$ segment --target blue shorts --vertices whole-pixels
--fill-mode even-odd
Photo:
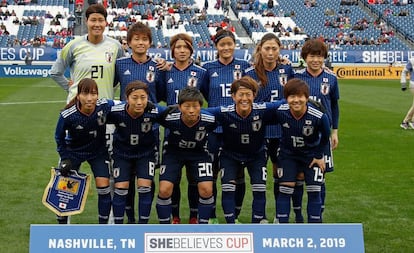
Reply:
[[[325,147],[324,152],[324,158],[326,163],[326,167],[325,172],[333,172],[334,170],[333,152],[332,151],[330,141],[329,144]]]
[[[98,177],[110,178],[110,168],[109,166],[110,160],[108,153],[104,152],[97,155],[95,158],[87,160],[87,161],[90,166],[95,178]],[[78,171],[83,161],[78,161],[74,159],[71,159],[73,168],[76,168]]]
[[[217,156],[223,143],[223,134],[221,133],[217,133],[213,132],[208,134],[208,149],[209,153],[213,154],[216,156]]]
[[[168,181],[174,184],[180,182],[181,176],[181,171],[184,166],[186,167],[186,171],[191,174],[191,178],[197,183],[207,181],[213,181],[212,162],[210,155],[207,151],[203,152],[175,152],[165,149],[163,153],[162,163],[160,167],[160,172],[159,181]]]
[[[235,182],[241,170],[247,169],[251,180],[251,184],[265,184],[267,179],[267,168],[266,170],[267,161],[265,152],[264,150],[256,154],[249,159],[247,159],[244,161],[237,160],[226,154],[226,152],[221,152],[220,157],[221,179],[222,183],[229,183],[233,180]]]
[[[313,158],[305,157],[293,156],[282,154],[280,154],[279,159],[279,165],[277,171],[279,179],[279,182],[296,182],[297,174],[303,172],[304,172],[306,185],[320,185],[323,183],[324,175],[319,167],[315,166],[309,169],[309,165]]]
[[[153,180],[155,174],[156,160],[154,155],[146,156],[142,157],[138,159],[138,158],[129,159],[118,156],[114,153],[113,158],[114,162],[113,167],[114,182],[124,182],[130,180],[132,171],[136,171],[135,172],[136,177],[144,179]]]
[[[278,154],[280,142],[280,139],[276,138],[270,138],[268,139],[267,140],[267,145],[266,143],[267,149],[267,154],[270,159],[272,163],[278,163]]]

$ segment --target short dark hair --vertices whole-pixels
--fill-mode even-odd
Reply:
[[[310,39],[306,41],[302,47],[301,54],[301,56],[304,60],[310,54],[315,55],[319,55],[325,57],[323,58],[327,58],[328,56],[328,50],[326,44],[318,39]]]
[[[234,94],[238,91],[240,87],[244,87],[253,91],[253,92],[256,96],[259,87],[257,83],[254,79],[249,76],[243,76],[243,77],[239,79],[234,81],[231,86],[231,93]]]
[[[201,107],[203,105],[204,99],[204,98],[200,90],[194,87],[193,87],[188,86],[180,90],[178,97],[178,104],[180,105],[186,102],[191,101],[198,101]]]
[[[305,95],[306,98],[309,98],[309,93],[310,93],[308,84],[304,81],[300,79],[296,78],[292,78],[294,79],[290,79],[285,85],[283,89],[284,98],[286,99],[291,95]]]
[[[147,35],[150,41],[150,44],[152,44],[152,32],[150,28],[145,24],[141,22],[136,22],[135,24],[130,27],[127,33],[127,41],[128,43],[131,42],[133,36],[138,34]]]
[[[108,15],[106,10],[104,6],[101,4],[91,4],[87,9],[85,13],[86,17],[87,20],[91,14],[95,13],[102,14],[105,18],[106,21]]]
[[[214,36],[214,38],[213,40],[215,45],[217,46],[218,42],[222,39],[226,37],[230,37],[234,42],[235,43],[236,43],[236,39],[234,33],[230,31],[225,29],[222,29],[218,31],[217,32]]]
[[[147,94],[148,96],[149,92],[149,89],[147,84],[141,81],[136,80],[129,83],[128,84],[125,89],[125,99],[128,98],[128,97],[133,91],[141,89],[145,91]]]

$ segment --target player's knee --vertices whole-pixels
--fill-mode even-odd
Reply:
[[[296,177],[297,180],[304,180],[305,178],[305,176],[303,172],[299,173],[298,173]]]
[[[212,187],[199,187],[199,193],[200,197],[204,198],[208,198],[212,196],[213,194],[213,192]]]
[[[159,196],[162,198],[167,198],[171,197],[173,188],[173,184],[171,183],[161,182],[159,188]]]
[[[103,177],[96,177],[95,179],[96,187],[104,188],[105,187],[109,186],[110,184],[109,178]]]
[[[114,186],[117,188],[129,188],[129,181],[126,181],[122,182],[116,182]]]

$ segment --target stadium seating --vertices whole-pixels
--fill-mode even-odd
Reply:
[[[286,48],[294,44],[300,46],[307,37],[323,37],[328,43],[334,41],[339,32],[358,38],[377,41],[379,39],[383,39],[379,45],[355,45],[351,43],[340,44],[337,48],[352,50],[374,49],[389,50],[410,50],[412,44],[407,44],[405,39],[414,43],[414,28],[411,24],[414,13],[414,4],[399,6],[394,5],[390,2],[386,4],[368,4],[368,1],[361,1],[356,5],[341,5],[342,1],[318,0],[316,7],[307,7],[302,1],[282,0],[274,0],[274,8],[268,9],[266,0],[260,0],[258,5],[251,5],[245,0],[235,0],[231,2],[232,12],[239,21],[242,27],[247,33],[247,38],[239,37],[240,31],[236,31],[237,44],[248,39],[257,43],[265,33],[274,31],[273,27],[269,27],[269,24],[280,22],[284,28],[289,28],[299,27],[301,32],[297,33],[290,32],[288,36],[283,32],[277,33]],[[132,8],[108,8],[108,22],[113,22],[114,26],[124,25],[127,27],[130,23],[130,19],[147,23],[152,29],[154,46],[168,46],[170,37],[178,33],[185,32],[190,34],[194,39],[195,46],[206,47],[213,45],[211,36],[215,34],[217,28],[226,17],[221,8],[217,9],[213,6],[214,1],[210,1],[207,12],[203,14],[204,0],[153,0],[151,5],[145,0],[142,5],[138,5],[138,1],[134,1]],[[0,7],[4,10],[14,11],[21,20],[27,17],[37,17],[39,24],[35,25],[29,25],[13,24],[13,17],[3,21],[10,35],[0,37],[0,46],[7,46],[16,38],[21,41],[25,39],[29,41],[35,37],[44,36],[51,30],[56,32],[64,28],[71,28],[76,21],[69,21],[65,18],[60,19],[60,25],[53,25],[50,18],[42,18],[48,10],[54,17],[58,12],[64,14],[74,13],[75,7],[74,0],[37,0],[37,4],[32,3],[27,5],[14,4],[14,0],[8,0],[10,4],[6,7]],[[151,16],[161,8],[161,4],[168,4],[176,8],[174,13],[170,13],[170,17],[174,16],[177,26],[168,27],[165,19],[162,27],[158,27],[157,14],[153,17],[145,17],[147,13],[151,11]],[[349,18],[351,27],[336,28],[325,26],[325,21],[333,21],[340,16]],[[105,33],[114,37],[126,37],[126,31],[114,30],[107,28]],[[365,18],[369,25],[361,30],[353,30],[352,26],[360,20]],[[383,35],[377,25],[381,19],[387,31],[391,31],[390,35]],[[125,16],[125,20],[119,21],[113,19],[119,15]],[[383,15],[387,9],[392,9],[392,15]],[[334,15],[324,15],[328,9],[333,11]],[[398,15],[405,10],[409,15],[405,16]],[[119,2],[118,6],[126,5],[127,1]],[[250,24],[252,19],[254,24]]]
[[[248,24],[243,18],[253,18],[263,24],[281,21],[284,27],[289,26],[293,27],[296,26],[302,28],[306,34],[295,35],[287,38],[280,36],[283,45],[287,45],[287,43],[298,42],[303,43],[305,37],[318,37],[322,36],[327,40],[336,37],[337,33],[341,30],[346,33],[351,33],[356,37],[361,38],[375,39],[382,38],[380,29],[374,28],[375,14],[381,13],[387,6],[371,5],[371,9],[362,4],[358,5],[341,5],[340,1],[322,0],[318,0],[316,7],[309,7],[299,1],[283,0],[274,1],[274,7],[268,10],[267,1],[260,1],[259,9],[252,9],[245,3],[241,0],[232,3],[232,7],[234,11],[242,21],[241,21],[244,26]],[[389,29],[395,28],[403,33],[406,38],[410,38],[414,34],[413,27],[409,25],[408,20],[413,17],[409,17],[391,16],[385,19],[385,23],[388,23]],[[396,36],[390,36],[386,38],[390,42],[377,45],[376,49],[388,50],[392,49],[397,50],[410,50],[409,46]],[[325,27],[325,20],[334,20],[338,15],[345,16],[349,16],[351,23],[351,28],[340,28]],[[352,25],[364,18],[369,22],[368,28],[361,31],[357,30],[352,30]],[[261,31],[254,31],[250,34],[251,27],[246,28],[255,43],[259,41],[264,32]],[[397,10],[407,8],[411,14],[414,14],[414,3],[406,6],[390,6]],[[345,44],[340,47],[346,49],[362,49],[369,48],[362,45],[347,45]],[[334,10],[335,16],[328,16],[324,14],[327,9]],[[272,12],[271,16],[263,16],[267,12]],[[343,13],[346,9],[348,14],[338,14],[342,10]],[[273,30],[268,28],[265,32],[270,32]]]
[[[65,16],[69,13],[73,13],[74,8],[74,4],[69,4],[69,0],[38,0],[38,4],[20,5],[10,4],[6,7],[2,7],[3,12],[4,10],[14,11],[21,22],[30,17],[32,20],[35,16],[39,24],[13,24],[14,17],[10,17],[7,21],[3,21],[6,25],[11,37],[9,38],[2,38],[0,41],[0,46],[6,46],[10,38],[12,39],[16,38],[20,41],[29,41],[37,37],[46,36],[51,27],[55,31],[56,31],[73,26],[73,21],[68,21],[66,17],[62,18],[59,20],[61,25],[51,25],[50,20],[52,19],[44,18],[47,10],[54,16],[59,12]]]

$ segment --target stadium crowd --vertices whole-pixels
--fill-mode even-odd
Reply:
[[[364,45],[376,45],[389,44],[395,35],[395,31],[384,18],[388,16],[410,16],[409,8],[393,11],[392,6],[408,6],[411,1],[393,1],[389,8],[386,8],[381,16],[373,20],[369,16],[356,18],[352,15],[352,7],[358,2],[350,0],[342,0],[337,8],[327,8],[323,11],[326,17],[322,24],[326,27],[338,30],[335,37],[326,32],[318,34],[309,32],[307,27],[301,27],[294,22],[289,24],[280,22],[280,18],[290,18],[295,21],[297,13],[294,9],[290,10],[276,9],[277,1],[249,1],[241,0],[231,3],[226,0],[217,0],[213,8],[217,8],[218,20],[207,13],[208,7],[208,1],[202,5],[196,2],[191,5],[183,1],[142,0],[118,1],[106,1],[99,1],[107,8],[109,15],[107,33],[119,40],[124,39],[126,32],[131,25],[137,21],[147,22],[149,26],[161,30],[165,38],[169,38],[168,30],[188,31],[188,25],[200,24],[209,28],[213,27],[225,27],[230,30],[236,31],[228,16],[229,10],[233,9],[236,15],[250,15],[247,27],[243,24],[249,35],[256,42],[251,31],[275,32],[281,39],[285,49],[299,49],[303,42],[303,38],[316,38],[323,39],[332,50],[339,49],[343,46]],[[27,46],[48,46],[60,48],[74,38],[75,26],[82,25],[84,4],[81,0],[68,2],[72,11],[52,12],[48,11],[32,12],[20,17],[16,15],[13,5],[24,5],[33,9],[37,1],[27,2],[20,2],[3,0],[0,9],[0,34],[9,37],[4,46],[14,46],[18,45]],[[42,31],[35,33],[33,37],[13,36],[11,31],[30,29],[21,26],[41,27]],[[196,41],[197,46],[203,48],[212,48],[212,38],[201,38]],[[309,8],[321,8],[317,1],[307,0],[302,3]],[[156,41],[155,47],[165,47],[169,44],[168,41]],[[373,1],[369,4],[386,5],[388,1]],[[358,31],[371,30],[370,27],[378,31],[373,34],[369,32],[365,34]],[[262,18],[274,18],[279,21],[271,21]],[[214,35],[215,30],[209,29],[210,35]],[[301,34],[305,37],[297,37]],[[56,9],[65,10],[60,7]]]

